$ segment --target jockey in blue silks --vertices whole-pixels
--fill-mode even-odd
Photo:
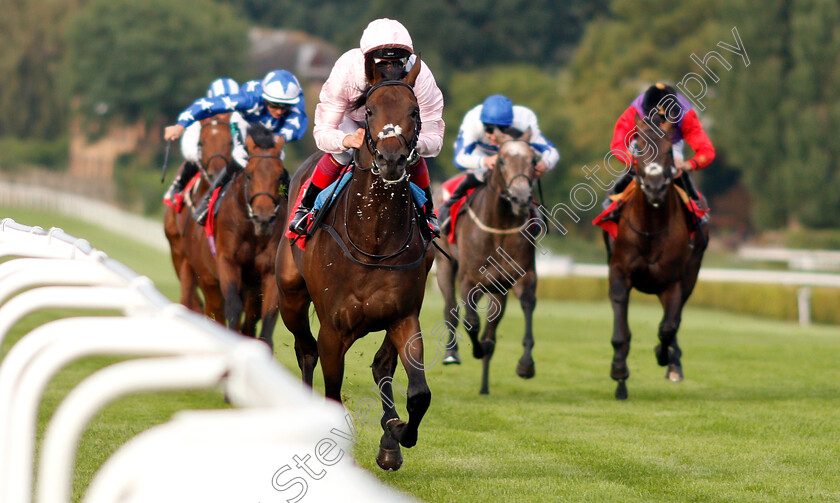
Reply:
[[[248,124],[261,124],[278,137],[283,136],[286,142],[299,140],[305,133],[308,123],[302,87],[297,79],[291,72],[282,69],[269,72],[262,80],[251,80],[241,86],[238,93],[198,99],[179,115],[177,124],[167,127],[164,133],[164,139],[168,140],[177,139],[191,123],[219,114],[238,111]],[[224,185],[247,164],[247,154],[240,135],[234,135],[234,143],[233,156],[235,163],[218,176],[210,190],[196,208],[194,217],[198,223],[203,225],[207,215],[209,198],[215,189]]]

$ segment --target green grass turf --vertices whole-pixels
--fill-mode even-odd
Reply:
[[[611,314],[608,302],[539,301],[535,319],[536,378],[524,381],[513,373],[521,351],[522,318],[518,303],[512,301],[500,326],[497,349],[491,365],[490,396],[478,395],[481,363],[471,358],[469,341],[461,341],[462,366],[429,368],[427,376],[433,397],[415,448],[402,450],[406,462],[398,473],[383,473],[374,465],[381,428],[356,422],[361,436],[354,453],[359,463],[387,483],[432,502],[585,501],[675,502],[696,501],[840,501],[840,328],[810,327],[688,307],[680,333],[686,381],[677,384],[666,381],[652,354],[661,310],[654,304],[634,304],[631,298],[630,321],[634,336],[630,357],[629,401],[619,402],[613,398],[614,384],[609,378]],[[101,462],[124,441],[152,424],[164,421],[177,409],[223,407],[218,393],[184,393],[131,396],[109,407],[93,422],[80,447],[76,484],[77,497]],[[178,291],[166,255],[143,249],[125,239],[101,236],[95,228],[57,219],[47,221],[81,237],[159,283],[170,298]],[[375,398],[369,365],[382,339],[381,332],[358,341],[348,355],[343,392],[350,411],[364,398]],[[74,364],[54,380],[42,408],[39,431],[62,395],[83,376],[110,360],[98,358]],[[431,286],[420,322],[426,331],[442,319],[443,306],[435,286]],[[290,334],[279,326],[274,336],[278,360],[297,374]],[[49,314],[29,316],[15,331],[23,334]],[[435,339],[426,339],[426,361],[434,359]],[[316,370],[316,390],[324,391],[320,370]],[[399,367],[396,380],[406,386],[405,372]],[[404,399],[397,398],[398,410],[405,417]],[[330,484],[328,467],[326,477],[312,484]],[[20,223],[45,225],[20,216]],[[278,460],[279,467],[291,460]]]

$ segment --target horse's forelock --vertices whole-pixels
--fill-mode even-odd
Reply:
[[[251,126],[248,133],[256,145],[262,148],[269,149],[275,146],[275,142],[274,137],[270,130],[261,125],[257,124],[258,125]]]

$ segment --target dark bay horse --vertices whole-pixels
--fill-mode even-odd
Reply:
[[[230,114],[223,114],[202,120],[199,141],[200,152],[199,171],[201,177],[184,196],[185,207],[178,213],[171,207],[167,206],[164,219],[165,234],[169,242],[173,264],[181,286],[181,304],[197,312],[202,312],[202,304],[197,293],[197,282],[196,273],[187,258],[186,241],[196,238],[191,236],[198,227],[192,219],[193,207],[206,193],[217,175],[232,162],[233,139],[230,127]]]
[[[480,394],[488,394],[489,365],[495,349],[496,328],[504,313],[508,291],[512,290],[519,299],[525,317],[524,350],[516,369],[516,374],[525,379],[534,377],[532,318],[536,303],[535,247],[532,242],[524,238],[519,232],[528,225],[537,157],[528,142],[530,134],[526,132],[525,136],[515,140],[509,138],[500,145],[496,167],[487,173],[487,183],[479,187],[470,195],[462,208],[463,214],[455,221],[456,244],[444,243],[441,248],[452,257],[452,262],[438,251],[437,270],[437,281],[445,300],[444,314],[449,334],[445,363],[459,363],[456,333],[459,321],[459,307],[463,305],[466,315],[462,321],[472,342],[474,358],[483,358],[483,370]],[[477,339],[480,328],[478,304],[483,295],[488,296],[486,308],[487,319],[482,340]],[[455,284],[460,286],[461,303],[456,304]]]
[[[616,398],[622,400],[627,398],[626,380],[630,376],[626,360],[630,347],[631,335],[627,319],[630,289],[635,288],[644,293],[658,295],[665,313],[659,327],[658,336],[661,343],[654,348],[658,364],[667,367],[666,378],[677,383],[683,379],[677,335],[681,320],[681,312],[695,285],[708,239],[708,226],[702,226],[691,235],[693,223],[674,185],[674,178],[678,173],[674,165],[671,143],[672,123],[657,116],[655,124],[664,135],[660,137],[651,126],[637,119],[637,146],[633,162],[636,172],[635,180],[638,188],[631,193],[621,208],[617,236],[614,241],[605,231],[604,237],[608,253],[609,277],[609,295],[614,315],[614,327],[612,341],[614,356],[611,367],[611,378],[617,381]]]
[[[366,143],[359,151],[351,181],[325,215],[321,227],[307,240],[305,252],[293,246],[285,235],[278,250],[276,269],[281,296],[281,315],[287,327],[295,336],[295,348],[304,381],[311,385],[314,369],[320,356],[327,397],[340,402],[346,352],[356,340],[371,332],[383,330],[387,333],[372,363],[373,375],[381,395],[383,414],[378,418],[383,431],[376,463],[384,470],[398,470],[402,463],[400,446],[411,447],[417,443],[418,428],[432,398],[426,382],[423,363],[423,345],[418,317],[424,297],[426,278],[435,256],[429,250],[429,242],[421,233],[408,181],[407,160],[413,153],[420,127],[419,108],[412,87],[420,70],[421,60],[417,58],[415,65],[401,80],[383,76],[376,67],[368,68],[368,81],[372,84],[355,104],[366,109]],[[408,376],[407,400],[408,422],[401,421],[394,405],[392,381],[399,358]],[[290,193],[297,194],[303,181],[310,175],[320,155],[315,153],[293,176]],[[320,324],[317,343],[311,333],[308,314],[309,302],[314,304]]]
[[[215,259],[216,277],[207,278],[208,289],[217,285],[222,294],[224,318],[229,328],[241,328],[241,333],[254,336],[256,321],[263,320],[259,338],[273,348],[272,336],[279,308],[279,297],[274,266],[276,252],[286,219],[287,193],[289,176],[280,157],[285,141],[282,136],[276,143],[272,133],[260,125],[251,125],[246,142],[249,155],[245,170],[238,173],[231,182],[226,195],[222,200],[216,216],[214,234],[217,252]],[[215,304],[218,310],[218,299],[214,299]],[[246,318],[242,322],[243,309]]]

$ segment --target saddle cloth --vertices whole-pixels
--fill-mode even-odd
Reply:
[[[180,213],[182,211],[186,197],[201,178],[201,173],[196,173],[185,186],[183,190],[173,195],[172,200],[164,198],[163,203],[168,206],[174,209],[176,213]]]
[[[607,219],[608,216],[619,209],[639,187],[636,180],[632,180],[622,193],[610,196],[612,203],[592,221],[592,224],[600,227],[610,235],[614,240],[617,236],[618,230],[618,221],[611,219]],[[683,202],[687,212],[695,217],[697,222],[701,221],[709,211],[709,209],[700,208],[695,201],[691,199],[685,191],[680,187],[675,185],[679,196]],[[696,226],[690,230],[693,237]]]

